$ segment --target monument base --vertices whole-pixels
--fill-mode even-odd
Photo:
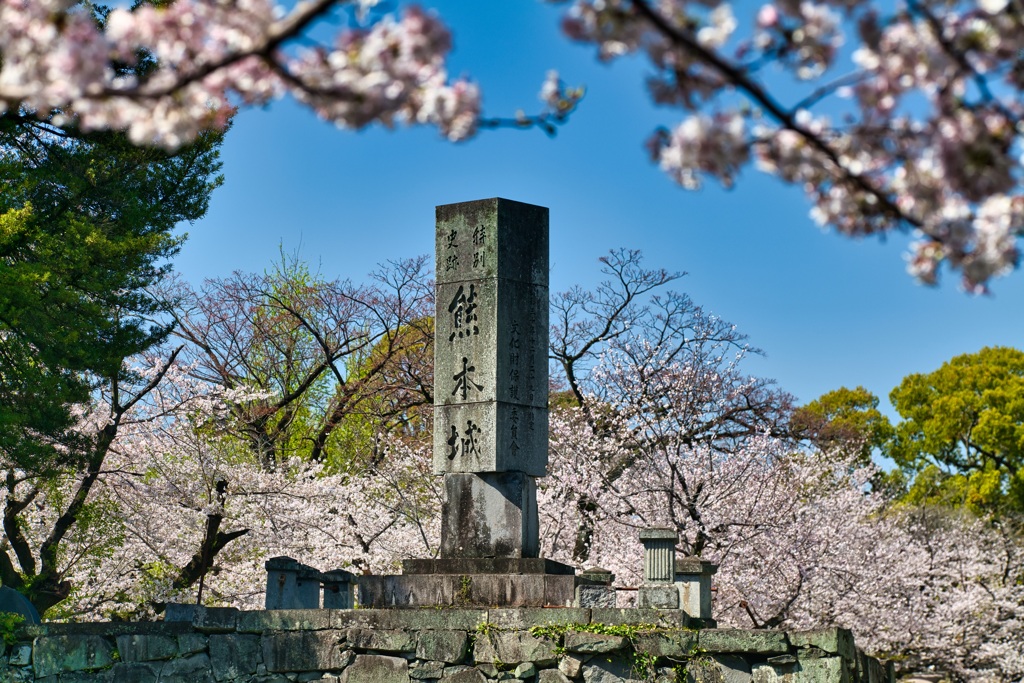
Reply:
[[[402,575],[364,576],[358,580],[359,607],[372,608],[461,607],[565,607],[573,605],[577,580],[574,567],[542,558],[442,558],[404,560]]]

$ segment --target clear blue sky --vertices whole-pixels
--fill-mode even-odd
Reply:
[[[454,32],[453,73],[472,76],[483,88],[486,115],[504,116],[541,107],[536,95],[547,69],[557,68],[569,84],[585,83],[589,93],[578,111],[553,141],[538,131],[489,130],[460,146],[443,141],[434,129],[368,130],[360,133],[338,130],[287,100],[240,114],[223,147],[225,186],[214,194],[208,217],[188,228],[190,236],[174,267],[194,282],[239,271],[263,271],[275,261],[281,246],[318,266],[323,275],[364,278],[377,262],[432,252],[434,205],[498,196],[550,207],[552,292],[598,281],[598,257],[614,247],[641,248],[649,265],[689,272],[678,286],[707,309],[736,324],[766,355],[748,362],[747,372],[772,378],[803,402],[840,386],[864,385],[884,399],[905,374],[933,370],[950,357],[991,345],[1023,346],[1024,272],[996,281],[990,298],[962,294],[953,276],[936,289],[919,286],[905,273],[906,236],[857,241],[820,231],[811,220],[803,194],[749,168],[732,192],[711,183],[698,193],[681,190],[648,161],[642,142],[658,125],[673,126],[682,114],[650,104],[642,83],[648,67],[638,60],[599,64],[591,47],[572,45],[558,33],[561,7],[535,2],[482,3],[450,1],[432,2]]]

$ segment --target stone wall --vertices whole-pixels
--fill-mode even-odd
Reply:
[[[230,608],[198,610],[191,622],[48,624],[24,627],[7,637],[0,655],[0,681],[19,683],[277,683],[317,681],[324,683],[407,683],[440,681],[444,683],[487,683],[493,679],[534,683],[613,683],[643,679],[663,683],[893,683],[892,669],[857,651],[850,632],[840,629],[805,632],[687,629],[685,613],[677,610],[608,609],[540,609],[286,610],[241,612]]]

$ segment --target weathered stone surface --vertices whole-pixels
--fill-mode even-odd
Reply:
[[[514,677],[521,680],[530,678],[536,675],[537,670],[535,665],[531,662],[524,662],[516,667],[513,672]]]
[[[192,633],[177,635],[177,643],[180,656],[185,656],[205,651],[208,646],[208,637],[202,634]]]
[[[616,603],[616,591],[613,586],[599,585],[581,585],[576,587],[575,599],[574,603],[577,607],[584,608],[605,608],[614,607]]]
[[[687,683],[751,683],[752,679],[751,668],[747,662],[737,655],[715,655],[698,657],[690,661],[686,668],[687,675],[686,679]]]
[[[236,631],[239,610],[232,608],[203,608],[196,609],[192,621],[193,627],[198,631],[205,633],[226,633]]]
[[[343,648],[345,641],[345,632],[328,630],[326,631],[295,631],[266,633],[261,638],[263,661],[269,672],[294,672],[342,669],[349,655]]]
[[[698,639],[696,631],[660,631],[640,634],[634,639],[635,650],[639,653],[662,657],[682,658],[691,656],[696,652]]]
[[[410,678],[420,680],[434,680],[443,677],[444,661],[423,661],[409,668],[409,672]]]
[[[678,533],[675,529],[665,528],[648,528],[640,530],[639,537],[644,549],[644,578],[645,584],[656,583],[669,583],[673,581],[675,562],[675,546],[678,540]]]
[[[331,627],[331,611],[323,609],[281,609],[283,610],[250,611],[238,613],[237,631],[245,633],[262,633],[266,631],[299,630],[323,630]]]
[[[36,679],[35,683],[69,683],[120,683],[113,678],[113,669],[105,669],[98,671],[82,671],[66,673],[57,676],[53,676],[42,679]]]
[[[852,673],[848,661],[840,657],[822,658],[799,662],[795,672],[795,683],[852,683]]]
[[[584,659],[570,655],[567,655],[560,658],[558,665],[558,670],[568,678],[576,678],[582,673],[582,667],[584,663]]]
[[[570,565],[544,558],[512,557],[485,557],[481,558],[445,558],[407,559],[402,562],[402,574],[455,574],[459,575],[478,574],[544,574],[571,575],[575,574],[575,568]]]
[[[680,597],[679,590],[675,584],[671,583],[666,583],[662,584],[654,584],[641,586],[638,591],[638,606],[641,608],[662,609],[678,609]]]
[[[356,627],[387,629],[406,628],[412,630],[438,629],[443,630],[473,630],[488,621],[488,611],[484,609],[420,609],[406,610],[361,608],[354,610],[331,611],[331,627],[335,629],[344,629]],[[375,577],[360,577],[361,582],[367,578]]]
[[[574,577],[570,575],[547,575],[533,574],[511,575],[484,574],[480,575],[399,575],[362,577],[359,584],[360,604],[375,608],[394,607],[445,607],[454,605],[475,606],[488,606],[541,607],[546,605],[563,607],[572,600]],[[435,627],[443,628],[449,625],[435,622]],[[463,624],[450,624],[454,628]],[[485,612],[484,617],[478,624],[486,620]]]
[[[701,650],[710,653],[782,654],[789,652],[789,647],[785,633],[778,631],[730,629],[710,629],[699,631],[698,643]]]
[[[654,683],[681,683],[680,678],[680,674],[684,667],[678,665],[675,667],[657,667],[654,677]]]
[[[259,636],[253,635],[231,634],[209,636],[209,650],[212,663],[214,676],[218,681],[222,681],[249,675],[255,672],[259,660],[261,645]]]
[[[117,649],[121,660],[125,662],[138,662],[162,660],[173,658],[179,654],[178,639],[161,635],[147,635],[134,634],[116,636]]]
[[[459,663],[465,656],[468,649],[468,635],[465,631],[457,630],[430,630],[420,632],[416,645],[416,656],[421,659],[428,660],[434,660],[447,663]]]
[[[151,662],[125,662],[115,664],[110,671],[112,680],[118,683],[158,683],[163,664]]]
[[[440,283],[499,278],[546,286],[548,282],[548,208],[500,198],[491,198],[445,205],[436,207],[436,250],[437,258],[436,279]],[[483,227],[483,236],[479,231]]]
[[[685,628],[687,624],[687,615],[681,610],[632,609],[626,608],[592,608],[591,613],[591,622],[611,625],[634,624],[649,624],[658,628]]]
[[[270,557],[265,563],[267,578],[265,596],[265,606],[266,610],[289,609],[315,609],[320,607],[320,587],[319,572],[315,569],[286,556]]]
[[[475,662],[500,663],[508,665],[515,665],[525,662],[533,662],[541,666],[553,665],[556,660],[555,643],[538,638],[525,631],[491,632],[478,634],[475,641],[473,655]]]
[[[532,476],[544,476],[548,454],[540,449],[548,437],[547,408],[491,400],[487,402],[457,403],[435,407],[435,418],[433,470],[435,474],[495,471],[501,472],[522,471]],[[470,356],[457,354],[458,367],[454,377],[481,367],[479,361],[470,362]],[[476,382],[487,382],[474,374],[474,386],[487,386]]]
[[[0,681],[12,683],[34,683],[35,680],[31,673],[31,669],[26,668],[10,666],[0,657]]]
[[[606,653],[624,649],[628,643],[626,638],[619,636],[581,632],[570,632],[565,635],[564,644],[565,649],[570,652],[593,654],[594,653]]]
[[[440,555],[446,558],[471,557],[537,557],[539,550],[539,537],[536,501],[536,488],[533,477],[521,472],[503,472],[479,473],[449,473],[444,476],[445,498],[442,508],[441,541]]]
[[[488,678],[502,678],[504,674],[508,673],[505,668],[506,664],[502,663],[501,668],[494,663],[482,662],[477,664],[475,668],[484,674]]]
[[[584,623],[589,623],[591,618],[590,610],[575,608],[521,608],[517,609],[492,609],[488,611],[488,622],[498,628],[505,630],[526,630],[538,626],[561,625]]]
[[[793,632],[789,633],[789,643],[798,648],[816,647],[828,653],[844,657],[854,662],[856,658],[856,648],[851,630],[840,628],[828,628],[808,631]]]
[[[210,659],[207,654],[203,653],[192,656],[170,660],[164,663],[161,670],[160,683],[214,683]]]
[[[387,630],[375,629],[355,628],[347,630],[347,640],[350,647],[357,649],[392,653],[411,652],[416,651],[417,643],[415,635],[410,631],[401,629]]]
[[[166,603],[163,615],[165,623],[175,623],[182,622],[191,623],[196,613],[201,607],[194,604],[170,603]]]
[[[691,617],[695,619],[710,619],[712,615],[711,575],[677,574],[677,580],[676,585],[679,592],[679,606]]]
[[[856,679],[857,683],[888,683],[889,679],[888,672],[886,666],[873,657],[868,656],[859,649],[857,651]]]
[[[110,642],[99,636],[88,635],[86,636],[53,636],[36,638],[33,647],[33,667],[38,678],[66,672],[101,669],[113,663],[112,655],[113,647]]]
[[[482,672],[475,668],[469,667],[454,667],[450,670],[446,668],[444,677],[441,679],[443,683],[486,683],[487,679]]]
[[[620,658],[609,661],[605,658],[594,658],[584,665],[582,669],[584,683],[621,683],[625,681],[633,681],[643,678],[634,672],[629,664]]]
[[[12,648],[9,659],[9,663],[14,666],[26,666],[31,663],[32,649],[31,645],[25,644],[16,645]]]
[[[852,683],[852,677],[849,668],[842,657],[827,657],[800,661],[794,666],[785,666],[781,667],[769,664],[762,664],[754,665],[752,669],[752,683]]]
[[[342,674],[341,679],[342,683],[409,683],[410,679],[408,661],[402,658],[379,655],[357,655],[353,663],[346,668]]]
[[[544,669],[539,672],[537,679],[538,683],[570,683],[570,679],[560,669]]]

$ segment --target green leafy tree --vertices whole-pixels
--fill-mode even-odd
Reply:
[[[858,455],[858,462],[864,465],[870,464],[873,450],[882,447],[893,437],[894,431],[889,419],[878,410],[879,398],[863,387],[859,386],[853,389],[843,387],[826,393],[817,399],[795,410],[790,421],[790,429],[797,438],[811,442],[817,448],[826,451],[837,448]]]
[[[1024,352],[1014,348],[994,347],[955,357],[931,373],[909,375],[890,393],[890,400],[903,419],[896,427],[894,439],[888,453],[905,471],[916,477],[908,490],[910,497],[919,502],[938,502],[966,506],[979,511],[1024,510]]]
[[[194,145],[175,153],[134,147],[119,133],[74,136],[41,122],[5,117],[0,121],[0,296],[0,458],[29,470],[46,467],[59,453],[62,463],[84,448],[75,438],[73,406],[86,402],[99,377],[108,377],[120,370],[123,360],[153,347],[169,333],[166,327],[149,322],[159,307],[146,291],[169,270],[168,259],[177,252],[184,237],[173,234],[178,222],[197,220],[206,212],[211,191],[220,184],[218,153],[220,135],[205,135]]]
[[[383,431],[418,428],[419,407],[432,404],[433,290],[424,258],[383,265],[371,275],[371,282],[362,286],[347,280],[325,280],[297,259],[286,257],[274,268],[262,274],[234,273],[230,278],[206,281],[199,291],[180,281],[167,294],[177,302],[169,312],[177,322],[174,334],[183,341],[196,378],[232,389],[245,388],[258,397],[236,403],[232,430],[264,467],[271,470],[293,457],[322,462],[342,470],[350,461],[376,457],[375,436]]]

